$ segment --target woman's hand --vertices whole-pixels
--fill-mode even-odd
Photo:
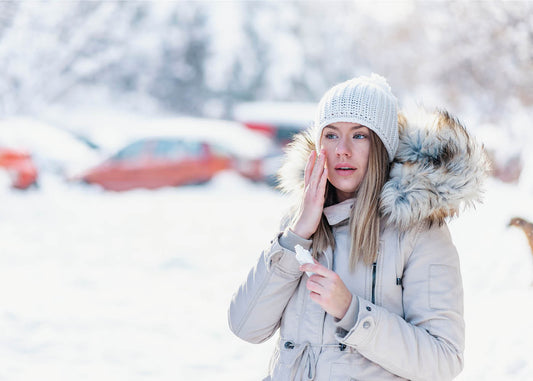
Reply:
[[[319,263],[313,264],[305,264],[299,267],[301,271],[310,271],[315,273],[307,280],[306,288],[311,291],[310,298],[317,303],[328,313],[338,319],[342,319],[345,315],[352,301],[352,295],[345,285],[341,278],[334,272],[328,269]]]
[[[323,208],[328,173],[325,164],[325,153],[322,149],[318,157],[314,149],[309,157],[305,170],[304,181],[304,193],[303,206],[300,214],[298,218],[290,228],[296,234],[303,238],[308,239],[314,234],[317,229],[321,219]]]

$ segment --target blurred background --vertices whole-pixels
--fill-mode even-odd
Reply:
[[[461,380],[533,380],[533,252],[533,177],[533,3],[529,1],[493,2],[354,2],[277,2],[72,1],[66,2],[1,1],[0,8],[0,249],[0,351],[3,361],[0,380],[69,379],[138,380],[187,380],[191,379],[256,380],[265,376],[274,339],[260,345],[247,344],[232,336],[227,327],[226,312],[231,296],[276,231],[290,201],[275,189],[275,174],[291,136],[312,123],[315,104],[330,86],[355,76],[376,72],[386,77],[404,109],[419,105],[444,108],[456,115],[487,149],[493,167],[482,204],[449,224],[462,262],[467,330],[466,365]],[[524,222],[509,222],[519,216]]]

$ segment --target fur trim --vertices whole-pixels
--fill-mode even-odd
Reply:
[[[315,148],[312,131],[308,129],[295,135],[292,142],[286,147],[283,163],[277,174],[278,176],[278,187],[282,192],[293,195],[297,197],[302,194],[304,187],[304,174],[306,165],[310,154]]]
[[[381,212],[387,222],[404,231],[422,222],[430,224],[441,224],[448,218],[456,216],[462,208],[473,206],[481,200],[482,184],[486,177],[489,169],[488,161],[483,148],[466,130],[460,122],[445,111],[437,111],[430,113],[421,109],[406,117],[399,115],[400,140],[399,147],[390,171],[390,178],[384,186],[381,196]],[[296,136],[287,149],[284,164],[278,173],[280,190],[302,199],[304,171],[308,156],[315,147],[312,136],[307,130]]]

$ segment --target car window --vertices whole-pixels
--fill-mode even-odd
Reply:
[[[290,141],[296,133],[302,131],[295,127],[286,125],[279,125],[278,128],[276,132],[276,139],[281,142]]]
[[[159,158],[170,159],[174,160],[181,159],[187,157],[198,157],[202,156],[203,150],[202,144],[199,142],[179,140],[166,139],[162,139],[157,141],[155,145],[153,153],[154,157]]]
[[[155,142],[153,153],[154,157],[158,158],[179,159],[185,156],[185,150],[182,141],[172,140],[159,140]]]
[[[127,146],[115,154],[111,159],[117,161],[130,160],[136,160],[141,158],[145,141],[137,141]]]
[[[211,151],[215,156],[228,157],[232,156],[229,150],[222,146],[217,144],[210,145]]]
[[[203,155],[204,153],[204,147],[203,143],[195,141],[187,141],[189,142],[185,142],[187,148],[186,148],[189,155],[199,157]]]

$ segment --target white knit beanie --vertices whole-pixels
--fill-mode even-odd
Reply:
[[[382,76],[372,73],[370,77],[362,76],[340,83],[328,90],[319,103],[315,118],[315,141],[316,149],[320,150],[320,141],[323,128],[328,125],[337,122],[348,122],[357,123],[367,127],[378,135],[386,148],[389,156],[389,161],[393,160],[398,147],[399,137],[397,117],[397,99],[392,93],[389,85]]]

